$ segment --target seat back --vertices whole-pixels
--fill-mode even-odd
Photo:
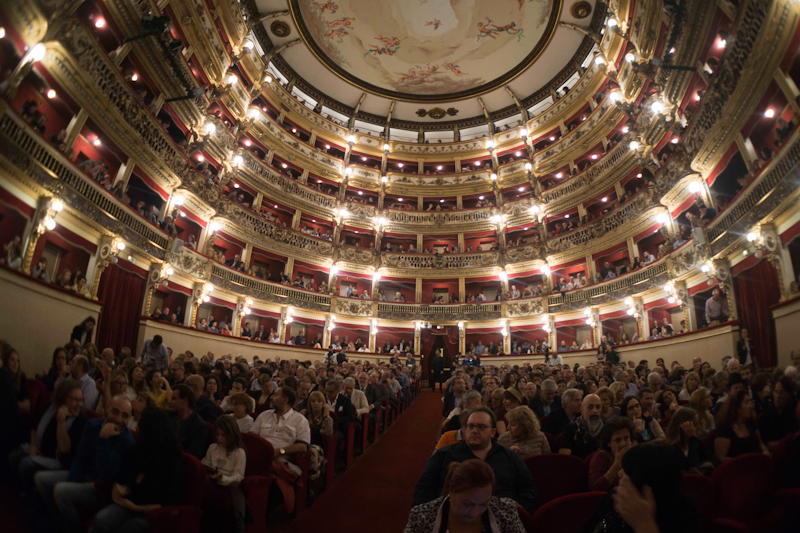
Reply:
[[[556,449],[557,443],[556,441],[556,437],[549,433],[545,432],[543,432],[548,442],[551,452],[552,453],[557,453],[559,449]]]
[[[716,517],[736,520],[747,524],[762,515],[773,491],[773,474],[772,461],[770,457],[762,454],[745,454],[723,462],[715,471],[712,477],[714,488]]]
[[[184,504],[190,506],[199,508],[201,503],[204,490],[206,473],[205,468],[199,459],[185,452],[182,452],[184,471],[185,484],[184,497]]]
[[[274,454],[274,449],[271,443],[257,435],[243,432],[242,437],[247,459],[246,463],[245,476],[261,476],[268,477],[271,473]]]
[[[41,403],[45,400],[45,396],[47,396],[47,390],[45,384],[41,381],[37,379],[28,379],[27,382],[30,405],[30,413],[38,414]]]
[[[702,475],[692,474],[684,474],[682,477],[682,485],[686,494],[692,501],[706,524],[710,523],[715,517],[714,490],[714,484],[711,478]]]
[[[550,501],[565,495],[583,492],[587,491],[587,469],[582,459],[574,456],[555,453],[530,456],[524,459],[525,464],[533,477],[537,491],[536,505],[541,506]]]
[[[550,501],[541,506],[532,516],[526,531],[556,531],[560,533],[578,533],[585,524],[592,518],[599,504],[607,494],[604,492],[587,492],[583,493],[566,495]]]
[[[205,423],[208,429],[207,434],[207,447],[216,442],[216,436],[215,432],[214,423],[209,422],[205,420]]]

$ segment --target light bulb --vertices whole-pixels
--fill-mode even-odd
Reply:
[[[234,165],[239,166],[243,164],[243,157],[240,155],[236,155],[233,160]]]
[[[214,134],[216,130],[216,127],[214,123],[210,122],[205,125],[205,129],[208,134]]]
[[[52,230],[54,229],[56,225],[54,219],[53,219],[49,217],[45,219],[45,226],[47,230]]]
[[[345,217],[349,215],[349,213],[346,208],[341,208],[339,211],[339,213],[341,217]]]
[[[380,225],[386,225],[388,222],[387,218],[383,217],[380,217],[378,221]]]
[[[124,250],[126,247],[126,246],[125,242],[121,241],[119,241],[116,246],[116,248],[120,251]]]
[[[134,73],[131,76],[131,81],[134,82],[138,81],[139,77],[138,78],[138,74]]]
[[[535,205],[531,206],[530,210],[532,214],[537,214],[540,210],[539,206],[538,205]]]
[[[385,151],[389,151],[390,149],[390,145],[388,143],[384,143],[383,146],[383,150]]]
[[[100,139],[98,138],[97,138],[93,141],[93,145],[96,146],[100,146],[102,143]]]
[[[263,83],[269,85],[273,80],[273,79],[270,75],[266,75]]]
[[[628,126],[624,126],[622,129],[622,133],[625,134],[627,134],[629,132],[629,128]]]
[[[651,110],[655,113],[659,113],[663,110],[664,106],[660,101],[656,101],[651,104]]]
[[[49,99],[54,99],[56,96],[56,91],[52,89],[49,89],[46,94]]]
[[[526,128],[522,128],[520,131],[520,137],[524,138],[528,137],[529,133],[527,129]]]
[[[245,41],[244,48],[251,50],[254,48],[254,43],[250,40],[249,39]]]
[[[251,314],[251,310],[249,307],[247,309],[246,307],[244,311],[246,315],[250,315]]]
[[[58,212],[62,211],[64,206],[62,201],[58,199],[54,199],[52,202],[51,207],[57,212]]]
[[[674,304],[676,301],[675,297],[670,297],[669,296],[668,301],[670,304]]]
[[[561,179],[563,177],[563,173],[560,172],[555,175],[555,176],[557,179]]]
[[[774,109],[770,108],[765,111],[764,116],[767,118],[772,118],[775,116],[775,112]]]
[[[388,176],[382,176],[381,178],[381,182],[383,183],[387,183],[388,181]]]
[[[437,168],[438,171],[440,171],[444,168],[443,167],[442,165],[438,165]]]
[[[99,29],[101,29],[105,27],[106,26],[106,22],[104,18],[100,17],[98,17],[95,21],[94,26]]]
[[[633,300],[631,297],[627,297],[626,299],[625,297],[624,303],[629,306],[633,304]]]
[[[629,145],[630,149],[634,151],[639,149],[638,148],[640,147],[640,143],[637,141],[631,141]]]
[[[625,60],[630,63],[634,62],[635,60],[635,54],[632,52],[628,52],[625,56]]]
[[[206,296],[203,296],[202,301],[208,303],[210,301],[210,297],[208,295],[204,295]]]
[[[6,32],[4,27],[0,27],[0,39],[5,38]]]
[[[499,215],[494,215],[492,218],[492,219],[495,223],[499,223],[501,220],[501,216]]]
[[[618,26],[618,22],[616,18],[612,17],[608,19],[607,24],[610,28],[614,28],[614,27]]]
[[[240,187],[238,183],[235,183],[233,184],[234,188],[238,189]]]
[[[501,271],[499,275],[499,276],[502,281],[506,281],[508,280],[508,276],[506,272],[505,271]]]
[[[203,155],[199,154],[198,153],[197,158],[198,162],[203,162],[205,159]]]
[[[334,275],[335,275],[339,272],[339,268],[335,265],[330,267],[330,273]]]
[[[701,271],[705,273],[708,273],[711,269],[708,265],[704,265],[701,267]]]
[[[600,66],[605,64],[605,60],[602,56],[598,55],[595,59],[594,61],[596,65]]]
[[[690,193],[694,194],[699,193],[702,187],[701,184],[695,181],[688,183],[688,189]]]
[[[525,164],[524,167],[526,171],[531,171],[532,169],[533,168],[531,163],[529,162]]]
[[[553,142],[554,140],[555,142],[556,138],[555,136],[551,136],[550,138],[549,136],[549,141]]]
[[[234,75],[232,74],[228,77],[227,81],[229,85],[233,85],[237,83],[238,82],[238,78]]]
[[[568,214],[566,214],[564,218],[567,219],[569,219],[570,215]]]
[[[167,268],[166,271],[167,276],[172,276],[174,274],[174,270],[170,267],[171,268]]]
[[[497,179],[497,174],[493,173],[490,175],[490,179],[493,181],[496,181]]]
[[[747,232],[746,238],[748,242],[754,242],[757,238],[757,234],[753,232],[749,232],[748,234]]]
[[[351,134],[350,134],[347,139],[348,143],[353,144],[355,144],[356,140],[356,139],[355,135]]]
[[[589,316],[591,313],[590,309],[586,308],[588,309],[584,309],[584,314],[585,316]]]
[[[634,310],[632,309],[628,309],[627,312],[628,315],[631,316],[634,314]]]
[[[495,145],[493,140],[491,139],[490,139],[486,141],[486,149],[489,150],[493,149]]]
[[[541,267],[541,272],[545,274],[550,274],[551,271],[549,265],[546,264]]]
[[[464,327],[464,323],[463,321],[459,321],[458,324],[457,323],[459,329],[463,329]]]
[[[611,92],[609,96],[612,102],[617,102],[621,100],[622,98],[622,93],[616,90]]]
[[[184,201],[185,201],[184,197],[179,195],[174,197],[173,201],[175,205],[183,205]]]
[[[30,56],[32,61],[36,62],[40,61],[44,58],[46,51],[46,46],[42,43],[38,43],[31,49]]]
[[[519,187],[519,192],[523,192],[524,191],[524,187]]]
[[[245,139],[243,143],[245,146],[249,147],[253,144],[252,143],[249,139]]]
[[[665,224],[668,220],[668,216],[664,213],[660,213],[656,215],[656,221],[660,224]]]
[[[602,197],[601,200],[601,202],[605,203],[608,200],[607,197]]]
[[[211,232],[216,232],[220,229],[220,225],[219,222],[213,221],[209,224],[209,228]]]

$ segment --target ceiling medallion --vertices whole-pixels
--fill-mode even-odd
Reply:
[[[579,1],[572,5],[571,10],[572,16],[578,19],[582,19],[589,16],[592,10],[591,4],[587,1]]]
[[[426,110],[421,108],[416,111],[417,116],[422,117],[429,116],[434,119],[441,119],[448,115],[451,116],[455,116],[458,114],[458,110],[452,107],[445,110],[441,108],[436,107],[426,111]]]
[[[272,33],[276,36],[281,38],[289,36],[291,32],[290,26],[285,22],[281,20],[276,20],[271,24],[270,29]]]

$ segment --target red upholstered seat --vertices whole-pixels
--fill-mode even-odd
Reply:
[[[183,493],[184,497],[182,505],[166,506],[147,513],[150,529],[154,533],[199,533],[203,514],[200,509],[206,477],[205,469],[200,460],[186,453],[183,453],[184,473],[185,484]]]
[[[215,433],[214,424],[210,422],[206,421],[205,422],[205,423],[208,429],[207,436],[207,446],[209,446],[214,443],[216,442],[216,437]]]
[[[776,487],[781,487],[785,486],[786,481],[785,479],[789,457],[789,448],[793,440],[798,437],[798,433],[796,432],[785,436],[778,444],[772,452],[773,466],[774,464],[775,484]]]
[[[607,494],[603,492],[586,492],[584,493],[566,495],[550,501],[541,506],[533,515],[526,526],[526,531],[569,533],[577,533],[594,514],[598,505]]]
[[[565,495],[583,492],[587,491],[587,469],[582,459],[574,456],[555,453],[529,456],[523,460],[534,479],[537,493],[536,506],[540,507],[550,501]]]
[[[559,451],[556,447],[557,444],[556,437],[549,433],[545,432],[543,432],[547,440],[550,447],[551,453],[556,453]]]
[[[96,412],[92,410],[88,409],[84,409],[84,413],[87,418],[91,420],[92,419],[99,419],[104,418],[103,416]]]
[[[45,384],[41,381],[37,379],[28,379],[27,381],[30,404],[30,414],[37,414],[44,403],[49,403],[50,399],[50,395],[46,388]]]
[[[693,474],[685,474],[682,478],[683,489],[695,505],[703,520],[704,525],[707,526],[715,517],[714,486],[711,478],[705,476]]]
[[[716,515],[720,518],[732,519],[748,524],[763,514],[773,489],[773,474],[772,461],[770,457],[762,454],[745,454],[722,463],[715,471],[712,477],[714,486]]]

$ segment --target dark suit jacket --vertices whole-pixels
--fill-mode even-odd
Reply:
[[[185,420],[179,420],[177,416],[173,411],[167,414],[175,425],[177,431],[179,446],[181,450],[202,460],[206,453],[208,446],[207,442],[208,432],[208,427],[200,416],[195,411]]]
[[[432,362],[432,371],[435,373],[440,373],[443,371],[444,367],[444,361],[443,357],[439,356],[434,356]]]
[[[84,331],[82,327],[79,325],[74,327],[71,336],[71,340],[76,340],[80,342]],[[92,337],[94,333],[94,328],[91,333],[87,334],[86,343],[92,342]]]
[[[541,396],[537,395],[530,402],[530,407],[534,412],[539,419],[544,418],[544,408],[545,406]],[[559,409],[563,408],[561,401],[560,396],[556,395],[553,401],[550,406],[551,413]]]
[[[549,433],[554,436],[561,434],[566,426],[570,423],[569,416],[563,408],[549,414],[542,426],[542,431]]]
[[[371,384],[371,383],[366,386],[365,394],[369,403],[376,409],[383,407],[383,402],[389,400],[389,393],[386,387],[382,384]]]
[[[350,398],[343,394],[339,394],[336,400],[335,409],[338,419],[338,429],[342,429],[345,424],[354,420],[354,410]]]
[[[452,390],[448,390],[445,394],[444,398],[444,402],[442,411],[442,415],[445,416],[456,406],[455,402],[456,398]]]
[[[740,339],[737,343],[737,351],[738,357],[740,364],[744,365],[747,359],[747,350],[744,343],[744,339]],[[750,343],[750,349],[751,359],[755,360],[754,346],[751,338]]]
[[[202,394],[196,401],[195,407],[195,411],[203,421],[207,422],[214,423],[218,417],[218,408],[214,401]]]

